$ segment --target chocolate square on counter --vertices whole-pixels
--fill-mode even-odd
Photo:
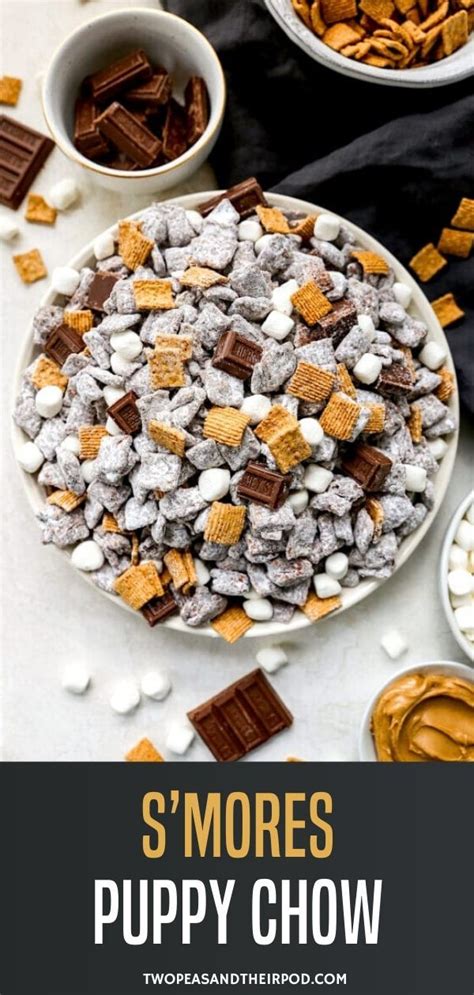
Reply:
[[[0,203],[16,210],[31,186],[40,169],[54,147],[54,142],[48,137],[6,115],[0,115]]]
[[[89,308],[96,311],[104,312],[104,304],[109,297],[115,284],[120,278],[116,275],[106,271],[97,271],[88,289],[85,305]]]
[[[230,188],[222,194],[218,195],[203,203],[198,205],[198,209],[202,216],[207,216],[220,203],[225,199],[229,199],[240,216],[242,220],[252,215],[258,205],[268,206],[268,203],[264,195],[261,187],[255,177],[251,177]]]
[[[79,332],[65,323],[61,323],[50,332],[44,347],[44,353],[62,367],[69,355],[73,353],[81,353],[85,348],[85,344],[82,337]]]
[[[257,344],[239,333],[230,330],[225,332],[220,337],[212,361],[213,366],[241,380],[245,380],[252,374],[255,364],[259,362],[262,354],[262,348]]]
[[[357,312],[353,303],[347,300],[343,300],[334,303],[332,310],[317,322],[311,330],[311,340],[317,339],[332,338],[335,349],[342,340],[357,323]]]
[[[284,501],[289,491],[292,478],[290,474],[284,475],[276,471],[271,470],[263,464],[249,462],[237,486],[237,492],[240,497],[244,497],[256,503],[264,505],[274,510],[278,508]]]
[[[377,381],[373,388],[383,394],[394,395],[410,393],[413,388],[414,380],[411,372],[409,368],[401,363],[394,362],[388,367],[383,368]]]
[[[385,453],[374,447],[364,443],[361,443],[350,451],[342,463],[342,469],[354,479],[367,492],[375,492],[381,489],[392,467],[392,461]]]
[[[188,713],[188,717],[199,735],[218,761],[226,762],[239,760],[249,752],[292,724],[293,717],[260,669],[256,669],[239,680],[197,708]]]
[[[141,419],[139,410],[136,404],[136,396],[131,390],[107,409],[107,413],[126,434],[131,435],[135,434],[141,430]]]
[[[167,591],[163,596],[154,598],[141,608],[141,612],[144,617],[150,626],[153,627],[158,623],[163,621],[178,610],[178,606],[171,592]]]

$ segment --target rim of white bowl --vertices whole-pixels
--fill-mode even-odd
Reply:
[[[459,504],[450,521],[443,542],[439,564],[439,586],[442,603],[447,620],[453,635],[460,647],[469,659],[474,663],[474,646],[464,635],[457,624],[450,600],[447,580],[449,569],[448,564],[450,551],[458,526],[470,505],[474,502],[474,489],[472,489]]]
[[[430,88],[453,84],[474,74],[474,62],[472,55],[474,44],[474,35],[470,38],[464,47],[446,58],[428,66],[400,70],[388,69],[381,69],[361,63],[343,56],[322,41],[306,26],[293,9],[291,0],[265,0],[266,7],[285,34],[310,57],[324,66],[349,77],[367,82],[404,88]]]
[[[171,173],[197,156],[218,134],[223,122],[227,96],[227,86],[222,66],[216,51],[202,32],[185,19],[166,11],[140,7],[111,11],[97,16],[79,26],[73,31],[57,46],[50,60],[43,79],[40,93],[43,113],[47,126],[56,144],[67,157],[89,171],[101,175],[113,178],[128,179],[135,182],[146,178],[160,177]],[[159,20],[171,19],[184,24],[191,34],[195,35],[208,51],[217,69],[220,82],[215,122],[211,124],[215,112],[212,108],[209,122],[203,134],[193,146],[176,159],[156,167],[134,171],[113,169],[89,159],[77,150],[70,139],[65,141],[61,132],[57,127],[46,92],[48,79],[54,74],[56,61],[60,58],[64,48],[76,37],[99,21],[114,20],[126,14],[138,15],[142,14],[151,15]]]
[[[401,667],[382,684],[371,698],[365,709],[360,728],[358,746],[360,762],[373,761],[378,762],[370,726],[373,711],[378,700],[385,690],[402,676],[418,673],[433,673],[437,674],[452,673],[466,677],[474,684],[474,670],[466,664],[454,661],[438,660],[430,662],[422,662]]]
[[[453,361],[446,337],[424,293],[402,264],[376,239],[345,218],[332,212],[357,238],[364,247],[383,254],[390,264],[399,280],[408,284],[412,292],[412,300],[416,311],[427,325],[429,334],[444,346],[447,352],[446,364],[456,378]],[[459,432],[457,427],[447,442],[448,447],[435,477],[435,504],[420,527],[403,541],[399,549],[393,576],[412,554],[425,536],[440,508],[448,487],[455,461]],[[270,622],[256,622],[243,638],[284,636],[312,625],[310,621],[298,608],[289,624]],[[327,617],[332,618],[366,598],[387,581],[363,579],[356,588],[342,588],[342,607]],[[33,344],[30,326],[21,346],[13,381],[13,400],[17,394],[22,374],[39,350]],[[269,193],[266,197],[270,203],[283,209],[308,213],[326,213],[324,208],[286,195]],[[30,505],[35,513],[44,506],[44,491],[37,483],[35,477],[19,469],[22,481]],[[161,624],[168,628],[192,635],[220,638],[210,625],[200,628],[187,627],[179,615],[170,617]],[[215,190],[170,198],[168,202],[180,205],[187,209],[195,209],[199,204],[225,191]],[[95,260],[92,239],[66,264],[79,269]],[[113,603],[137,616],[121,599],[98,588],[86,573],[81,573],[82,578]],[[25,434],[12,422],[12,441],[14,453],[25,440]],[[43,297],[39,306],[53,303],[60,297],[50,288]],[[449,403],[451,410],[458,420],[459,414],[458,394],[456,390]],[[70,553],[53,547],[56,554],[70,559]],[[145,208],[130,216],[135,219],[140,217]],[[115,229],[115,224],[104,231]]]

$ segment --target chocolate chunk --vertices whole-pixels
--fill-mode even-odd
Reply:
[[[91,97],[80,97],[76,102],[75,111],[74,134],[74,144],[79,151],[86,156],[92,159],[98,159],[106,155],[109,149],[109,145],[99,131],[96,125],[97,108]]]
[[[90,309],[102,312],[104,309],[104,303],[109,297],[115,284],[119,278],[117,275],[104,271],[97,271],[88,289],[85,305]],[[121,168],[127,168],[122,165]]]
[[[198,209],[203,216],[207,216],[222,200],[229,199],[243,220],[253,214],[257,205],[262,205],[267,206],[267,202],[262,190],[256,178],[252,177],[230,188],[226,192],[198,205]]]
[[[11,118],[5,115],[0,115],[0,202],[6,206],[16,210],[31,186],[40,169],[54,147],[54,143],[51,139]]]
[[[124,432],[129,435],[135,434],[141,430],[141,420],[140,413],[136,404],[136,396],[131,390],[107,409],[107,413]]]
[[[190,78],[185,90],[185,102],[188,121],[187,122],[187,137],[189,145],[193,145],[203,134],[207,126],[209,119],[209,104],[207,88],[204,80],[200,77],[195,76]]]
[[[286,475],[268,469],[265,465],[253,462],[249,462],[237,486],[237,494],[241,497],[245,497],[256,503],[275,509],[279,508],[286,498],[292,479],[290,474]]]
[[[212,361],[213,366],[241,380],[245,380],[252,374],[254,366],[261,359],[262,348],[258,345],[237,332],[227,331],[220,336]]]
[[[184,109],[176,100],[170,99],[162,136],[163,142],[163,153],[164,157],[167,161],[171,161],[184,154],[187,148],[187,117]]]
[[[178,606],[171,592],[167,591],[163,596],[154,598],[141,608],[141,612],[150,626],[153,627],[158,623],[163,621],[178,610]]]
[[[85,348],[85,344],[80,333],[68,325],[61,323],[51,331],[46,341],[44,348],[44,352],[60,366],[64,364],[66,360],[71,353],[81,353]]]
[[[343,300],[339,302],[335,302],[331,311],[317,322],[311,331],[311,340],[327,338],[332,338],[335,348],[357,323],[357,312],[354,305],[351,301]]]
[[[374,388],[384,395],[392,395],[407,394],[412,391],[414,384],[414,380],[409,368],[401,363],[392,363],[391,366],[383,368]]]
[[[361,443],[348,452],[342,463],[342,469],[361,485],[365,491],[370,492],[379,491],[382,486],[392,467],[392,460],[379,450],[365,443]]]
[[[114,63],[90,76],[88,82],[93,99],[102,102],[112,99],[122,90],[127,88],[142,80],[146,80],[152,76],[153,70],[146,54],[143,50],[137,49]]]
[[[162,148],[160,140],[130,112],[118,102],[114,102],[95,120],[99,130],[121,151],[144,168],[152,166],[158,158]]]
[[[164,69],[160,72],[155,72],[150,79],[127,91],[123,99],[134,106],[147,108],[154,108],[168,103],[171,96],[172,86],[172,81],[170,76]]]
[[[293,717],[273,688],[261,670],[257,669],[242,678],[188,714],[190,721],[218,762],[239,760],[256,747],[266,742],[273,736],[292,724]]]

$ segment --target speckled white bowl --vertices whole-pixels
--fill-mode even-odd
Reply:
[[[443,543],[439,568],[439,587],[445,615],[454,637],[460,647],[469,659],[474,662],[474,646],[459,628],[451,604],[447,580],[449,568],[448,564],[450,551],[457,529],[467,510],[474,501],[474,490],[467,494],[456,510],[449,524]]]
[[[418,285],[402,264],[375,239],[345,219],[340,218],[346,227],[355,234],[360,245],[367,249],[383,254],[395,272],[397,280],[408,284],[412,292],[412,304],[410,309],[424,321],[428,328],[429,337],[443,346],[448,355],[446,365],[454,373],[454,366],[445,335],[427,299]],[[420,528],[405,539],[400,546],[396,567],[397,571],[414,552],[431,526],[444,498],[452,473],[457,448],[458,434],[456,430],[448,440],[448,447],[435,478],[435,504]],[[270,621],[257,623],[246,633],[246,637],[270,637],[286,635],[311,624],[304,614],[297,610],[289,625]],[[343,589],[341,612],[367,597],[381,585],[381,581],[366,579],[353,589]],[[267,194],[269,203],[285,210],[312,213],[324,212],[324,208],[285,195]],[[23,343],[13,384],[14,397],[18,390],[22,373],[38,353],[33,344],[30,328]],[[44,491],[37,483],[35,478],[26,473],[22,473],[22,479],[30,505],[35,514],[44,506]],[[177,616],[172,616],[163,623],[167,627],[188,633],[192,636],[218,636],[210,626],[192,630]],[[218,191],[210,191],[176,198],[173,202],[181,205],[187,209],[193,209],[214,195]],[[79,269],[84,266],[94,264],[93,243],[89,242],[68,264]],[[26,439],[23,432],[13,424],[13,446],[16,451]],[[54,303],[57,299],[55,292],[50,288],[41,301],[42,305]],[[100,591],[101,595],[108,598],[123,609],[131,611],[120,598]],[[449,403],[453,413],[458,417],[458,396],[456,391]],[[68,552],[54,548],[55,555],[70,556]],[[86,574],[82,574],[88,584],[94,583]],[[139,211],[133,218],[141,216]]]

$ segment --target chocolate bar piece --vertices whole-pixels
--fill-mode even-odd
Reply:
[[[342,469],[361,485],[365,491],[370,492],[380,491],[392,467],[392,461],[385,453],[374,447],[364,443],[360,443],[353,449],[348,454],[342,462]]]
[[[262,353],[262,348],[257,344],[239,333],[230,330],[221,335],[214,353],[212,361],[213,366],[241,380],[245,380],[252,374],[254,366],[260,360]]]
[[[31,186],[40,169],[54,147],[54,143],[51,139],[11,118],[5,115],[0,115],[0,202],[6,206],[16,210]]]
[[[188,716],[195,729],[218,761],[234,761],[240,759],[253,749],[268,741],[271,737],[291,725],[294,719],[261,670],[257,669],[240,679],[220,693],[189,713]]]
[[[264,505],[274,510],[280,507],[286,498],[289,491],[292,478],[291,474],[285,475],[269,469],[263,464],[249,462],[237,486],[237,492],[239,496],[249,499],[253,502]]]
[[[176,612],[178,607],[173,595],[170,591],[166,591],[164,595],[160,597],[155,597],[141,608],[141,612],[150,626],[153,627],[158,623],[163,621],[168,617]]]
[[[184,109],[176,100],[171,99],[169,103],[162,136],[163,144],[163,155],[166,161],[171,161],[184,154],[188,146],[187,137],[187,117]]]
[[[109,297],[115,284],[119,278],[117,275],[104,271],[97,271],[89,286],[85,303],[87,307],[93,310],[101,312],[104,310],[104,304]]]
[[[390,395],[409,394],[413,388],[414,382],[412,374],[409,368],[401,363],[392,363],[391,366],[383,368],[374,388],[384,395]]]
[[[188,120],[187,123],[187,137],[189,145],[193,145],[203,134],[207,126],[209,119],[209,102],[207,88],[204,80],[200,77],[195,76],[190,78],[185,90],[185,103]]]
[[[97,114],[98,113],[94,101],[89,97],[81,97],[76,101],[75,110],[74,135],[74,143],[76,147],[81,153],[90,158],[98,159],[107,154],[109,149],[109,145],[99,131],[95,123]]]
[[[96,120],[98,128],[114,145],[142,167],[147,168],[154,164],[161,151],[162,145],[158,138],[129,111],[118,102],[113,102]]]
[[[68,325],[61,323],[51,331],[46,341],[44,348],[45,354],[55,361],[61,367],[71,353],[79,353],[84,350],[85,344],[80,333]]]
[[[90,76],[88,82],[92,98],[100,103],[110,100],[117,95],[120,91],[152,76],[153,70],[146,54],[143,50],[137,49],[126,56]]]
[[[203,216],[207,216],[223,199],[229,199],[240,216],[242,220],[253,214],[257,205],[267,206],[267,202],[260,185],[255,177],[251,177],[228,189],[223,193],[199,205],[197,209]]]
[[[327,338],[332,338],[335,348],[340,343],[345,336],[357,323],[357,312],[353,303],[347,300],[344,300],[334,303],[332,310],[317,322],[311,330],[311,340]]]
[[[136,396],[131,390],[118,400],[111,406],[107,409],[107,413],[124,432],[126,434],[131,435],[135,434],[141,430],[141,420],[140,413],[136,404]]]
[[[160,72],[155,72],[151,78],[134,87],[126,92],[123,98],[126,102],[138,107],[151,108],[158,107],[167,103],[171,97],[172,83],[170,75],[164,70]]]

